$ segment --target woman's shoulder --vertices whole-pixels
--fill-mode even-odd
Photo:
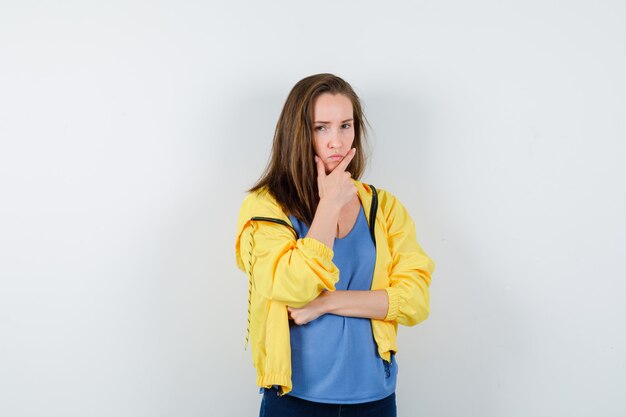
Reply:
[[[241,269],[243,266],[239,253],[240,245],[240,241],[243,231],[252,221],[257,220],[275,219],[288,221],[288,217],[283,211],[278,203],[267,189],[262,189],[253,191],[248,193],[242,204],[239,212],[237,228],[236,241],[237,264]],[[265,223],[270,225],[273,223]]]
[[[243,201],[243,205],[248,204],[278,204],[267,187],[262,187],[262,188],[250,191],[248,191]]]
[[[268,189],[266,187],[249,192],[244,199],[239,212],[239,223],[246,222],[254,217],[266,217],[282,219],[287,219],[287,215],[284,212],[279,204]]]
[[[386,209],[395,205],[398,201],[395,195],[391,192],[385,188],[380,187],[377,185],[361,181],[354,180],[357,187],[357,191],[360,196],[365,198],[373,199],[375,194],[377,199],[379,208]]]

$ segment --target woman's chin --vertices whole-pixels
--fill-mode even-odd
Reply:
[[[337,166],[339,163],[339,161],[329,161],[324,164],[326,173],[327,175],[331,173]]]

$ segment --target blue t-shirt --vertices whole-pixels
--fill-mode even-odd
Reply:
[[[327,314],[301,327],[290,321],[290,330],[293,390],[288,394],[311,401],[330,403],[358,403],[378,400],[386,397],[395,391],[397,372],[397,365],[393,356],[391,364],[384,362],[378,354],[376,343],[373,336],[370,319],[349,317]],[[335,239],[333,248],[334,256],[333,261],[340,271],[340,277],[336,286],[336,290],[370,290],[375,262],[376,250],[372,241],[364,211],[361,206],[354,228],[343,238]],[[301,237],[305,236],[309,227],[291,215],[290,220]]]

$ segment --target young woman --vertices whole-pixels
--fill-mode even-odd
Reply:
[[[290,92],[277,124],[270,161],[265,173],[250,191],[240,210],[236,248],[237,264],[249,277],[248,330],[245,341],[250,340],[258,384],[264,393],[260,413],[261,417],[316,416],[396,416],[395,390],[398,366],[395,357],[398,324],[412,326],[426,319],[429,313],[429,286],[434,265],[416,241],[414,224],[406,210],[392,194],[358,181],[364,169],[364,117],[359,99],[348,83],[333,74],[318,74],[300,80]]]

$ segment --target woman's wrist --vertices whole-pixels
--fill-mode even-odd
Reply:
[[[316,214],[320,212],[325,215],[335,216],[338,218],[340,211],[343,206],[335,201],[336,200],[326,197],[321,197],[317,207]]]
[[[333,301],[336,291],[323,291],[317,299],[318,303],[318,308],[321,313],[320,315],[332,313],[333,309]]]
[[[333,204],[333,201],[321,199],[316,210],[311,226],[307,233],[307,237],[311,237],[316,239],[323,243],[331,249],[333,248],[336,233],[339,214],[341,207],[337,207],[337,204]]]

